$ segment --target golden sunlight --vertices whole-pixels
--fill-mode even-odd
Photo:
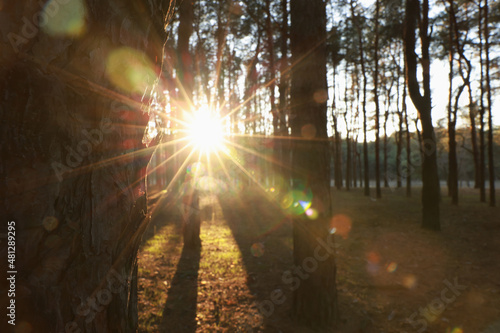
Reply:
[[[206,108],[202,108],[194,113],[187,126],[188,132],[188,139],[194,146],[202,152],[214,152],[219,150],[223,147],[224,137],[224,131],[221,118],[214,112]]]

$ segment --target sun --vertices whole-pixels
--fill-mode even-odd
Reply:
[[[187,129],[188,134],[187,135],[189,140],[196,148],[203,152],[214,152],[219,150],[223,147],[224,139],[224,130],[222,122],[219,116],[212,111],[203,108],[193,113],[192,118],[188,124]]]

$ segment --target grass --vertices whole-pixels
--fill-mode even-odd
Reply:
[[[348,192],[333,190],[333,216],[341,215],[352,225],[349,231],[337,237],[337,285],[341,318],[339,325],[342,332],[415,332],[408,319],[412,314],[429,305],[440,295],[445,285],[443,281],[456,279],[467,288],[432,321],[427,322],[429,332],[479,332],[500,318],[499,276],[500,264],[496,259],[500,253],[500,239],[496,236],[500,230],[500,210],[478,202],[478,195],[474,189],[461,190],[459,207],[451,205],[449,198],[443,196],[441,206],[442,232],[434,232],[421,229],[420,189],[413,189],[412,198],[406,198],[404,189],[383,189],[383,198],[364,197],[361,189],[354,189]],[[139,332],[304,332],[293,326],[289,317],[292,295],[281,280],[281,274],[292,266],[292,241],[291,226],[273,203],[263,199],[258,192],[246,191],[237,195],[226,195],[201,202],[206,212],[201,230],[202,248],[200,254],[183,252],[180,230],[175,220],[153,220],[150,229],[156,224],[161,225],[154,236],[144,242],[139,254]],[[258,305],[277,289],[283,289],[287,302],[277,307],[269,317],[259,316]]]

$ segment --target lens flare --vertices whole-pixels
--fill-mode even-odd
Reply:
[[[51,0],[46,3],[42,12],[38,15],[40,27],[48,34],[57,37],[76,37],[85,32],[87,15],[87,9],[84,1],[80,0],[59,1]]]
[[[154,65],[146,55],[140,51],[127,47],[123,47],[112,51],[109,55],[106,62],[106,73],[108,78],[115,86],[128,93],[143,94],[145,90],[153,84],[157,77]]]
[[[387,266],[387,272],[392,273],[394,273],[396,270],[398,265],[396,264],[398,263],[392,262]]]
[[[352,224],[352,223],[351,219],[347,216],[343,214],[337,214],[331,219],[330,224],[330,230],[335,229],[335,232],[341,236],[346,240],[351,230]]]
[[[251,254],[255,257],[261,257],[264,253],[264,244],[260,243],[254,243],[251,247]]]
[[[406,288],[411,289],[415,288],[417,284],[417,280],[416,276],[410,274],[406,276],[403,279],[402,283]]]

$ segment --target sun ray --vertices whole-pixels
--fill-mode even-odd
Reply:
[[[280,166],[289,170],[293,169],[289,166],[281,162],[276,160],[275,158],[267,156],[263,154],[251,149],[239,144],[235,143],[236,142],[226,140],[225,143],[232,146],[240,149],[255,156],[272,163],[272,164]]]
[[[222,169],[228,180],[231,178],[229,172],[223,162],[219,154],[219,152],[215,152],[215,156],[216,156],[219,163]],[[232,187],[232,183],[230,182],[229,183]]]
[[[265,192],[266,192],[265,188],[257,181],[249,171],[245,169],[245,167],[229,154],[226,150],[222,150],[222,151],[238,168],[255,183]]]

